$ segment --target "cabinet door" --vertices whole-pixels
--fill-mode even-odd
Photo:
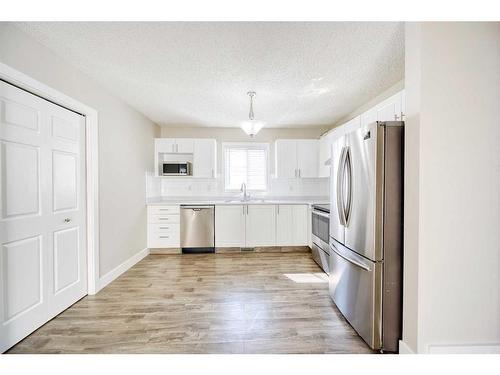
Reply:
[[[292,244],[296,246],[307,246],[309,242],[309,237],[310,229],[308,215],[308,205],[292,205],[292,215],[293,223],[292,227],[293,235],[293,240]]]
[[[175,151],[175,139],[171,138],[156,138],[155,141],[155,148],[156,154],[161,153],[174,153]]]
[[[269,246],[276,246],[276,222],[275,205],[247,205],[246,226],[246,247]]]
[[[179,153],[193,153],[194,151],[194,140],[189,138],[178,138],[180,139],[176,139],[176,152]]]
[[[377,117],[377,121],[391,121],[400,120],[401,112],[401,93],[398,93],[384,101],[378,106],[376,107]]]
[[[293,205],[276,205],[276,242],[277,246],[292,246],[294,234],[293,233],[294,229],[293,222]]]
[[[330,171],[329,166],[324,163],[329,162],[330,156],[329,139],[328,134],[321,137],[319,141],[319,156],[318,173],[318,177],[329,177]]]
[[[275,143],[275,173],[277,178],[295,178],[297,169],[297,149],[295,140],[277,140]]]
[[[242,205],[222,205],[215,207],[215,243],[216,247],[245,247],[245,230],[246,206]]]
[[[193,177],[216,178],[216,165],[217,161],[216,156],[216,141],[213,139],[196,139],[194,142],[193,169]]]
[[[318,177],[319,144],[319,140],[297,140],[297,161],[298,177],[305,178],[313,178]]]

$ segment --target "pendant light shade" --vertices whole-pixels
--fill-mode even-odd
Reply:
[[[244,132],[252,137],[258,133],[262,128],[264,125],[264,123],[257,121],[248,121],[241,124],[241,127]]]

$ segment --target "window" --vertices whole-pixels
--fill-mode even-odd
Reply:
[[[223,143],[225,175],[225,191],[240,190],[242,183],[245,183],[248,190],[259,191],[263,191],[267,190],[268,151],[268,144],[254,143]]]

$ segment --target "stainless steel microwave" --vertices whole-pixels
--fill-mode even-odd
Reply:
[[[192,176],[192,164],[189,162],[163,162],[161,166],[160,174],[163,176]]]

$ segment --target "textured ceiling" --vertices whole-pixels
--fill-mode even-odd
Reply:
[[[117,96],[158,124],[169,126],[214,126],[235,127],[248,118],[248,90],[257,91],[254,108],[256,120],[264,121],[268,127],[302,127],[330,125],[402,79],[404,75],[404,28],[402,23],[341,22],[319,23],[298,22],[278,23],[253,22],[235,23],[182,23],[169,22],[151,23],[97,22],[71,23],[17,23],[18,27],[93,78]]]

